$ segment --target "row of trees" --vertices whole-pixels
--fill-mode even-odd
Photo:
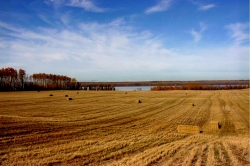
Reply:
[[[12,90],[23,89],[24,87],[24,83],[27,78],[26,79],[26,74],[25,70],[21,69],[20,69],[17,71],[16,69],[9,67],[8,68],[4,68],[0,69],[0,90]]]
[[[82,86],[84,87],[90,85],[97,86],[101,84],[102,85],[112,85],[116,87],[117,86],[173,86],[173,87],[177,86],[181,86],[191,84],[198,84],[206,86],[211,86],[211,85],[215,86],[220,85],[229,85],[227,86],[234,85],[247,85],[249,84],[249,80],[199,80],[197,81],[144,81],[132,82],[134,81],[128,82],[89,82],[81,82]]]
[[[244,89],[249,88],[249,84],[247,85],[226,85],[222,86],[218,85],[204,85],[198,84],[192,83],[194,84],[188,84],[180,86],[156,86],[151,88],[151,91],[155,91],[168,90],[222,90],[239,89]]]
[[[27,75],[25,70],[21,69],[17,70],[13,68],[9,67],[8,68],[4,68],[0,69],[0,91],[4,91],[23,90],[39,90],[66,89],[80,89],[80,83],[76,81],[76,79],[61,75],[49,74],[42,73],[34,74],[30,76]]]
[[[49,74],[43,73],[39,73],[37,74],[33,74],[32,76],[33,84],[38,87],[44,89],[80,89],[80,83],[77,82],[75,78],[71,78],[66,76],[61,75]]]

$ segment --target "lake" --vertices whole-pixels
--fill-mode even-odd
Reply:
[[[115,87],[116,91],[135,91],[139,90],[146,91],[150,91],[151,87],[154,87],[152,86],[117,86]]]

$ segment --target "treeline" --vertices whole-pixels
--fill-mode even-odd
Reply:
[[[84,86],[90,86],[88,85],[96,86],[101,85],[99,84],[106,86],[106,85],[123,86],[181,86],[191,84],[199,84],[209,86],[214,85],[212,86],[223,85],[229,85],[227,86],[234,85],[247,85],[249,84],[249,80],[200,80],[198,81],[147,81],[129,82],[81,82],[81,85]]]
[[[239,89],[244,89],[249,88],[249,84],[247,85],[240,85],[242,84],[236,85],[204,85],[192,83],[193,84],[188,84],[180,86],[156,86],[151,88],[151,91],[155,91],[168,90],[222,90]]]
[[[34,74],[29,76],[27,75],[25,70],[21,69],[17,70],[13,68],[9,67],[8,68],[4,68],[0,69],[0,91],[6,91],[27,90],[46,90],[67,89],[80,89],[81,87],[79,82],[77,82],[75,78],[71,78],[66,76],[53,74],[39,73]]]
[[[33,83],[32,81],[33,86],[34,86],[40,89],[50,89],[48,90],[57,89],[68,89],[66,90],[73,89],[80,89],[81,87],[79,82],[77,82],[75,78],[71,78],[63,75],[49,74],[43,73],[39,73],[37,74],[33,74],[32,77]]]

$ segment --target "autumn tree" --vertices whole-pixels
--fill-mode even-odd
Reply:
[[[21,88],[24,89],[24,80],[26,75],[26,71],[22,69],[19,69],[18,75],[21,82]]]

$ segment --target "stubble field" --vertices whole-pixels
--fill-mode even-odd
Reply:
[[[249,89],[243,90],[217,91],[132,91],[126,94],[122,91],[78,91],[57,91],[25,92],[0,92],[0,165],[125,165],[134,166],[153,165],[212,165],[228,165],[237,166],[250,164],[249,147]],[[194,134],[178,133],[177,129],[178,125],[192,125],[200,127],[202,133]],[[220,129],[211,129],[210,122],[215,121],[220,122]],[[71,96],[74,100],[66,100]],[[141,99],[141,103],[134,102]]]

